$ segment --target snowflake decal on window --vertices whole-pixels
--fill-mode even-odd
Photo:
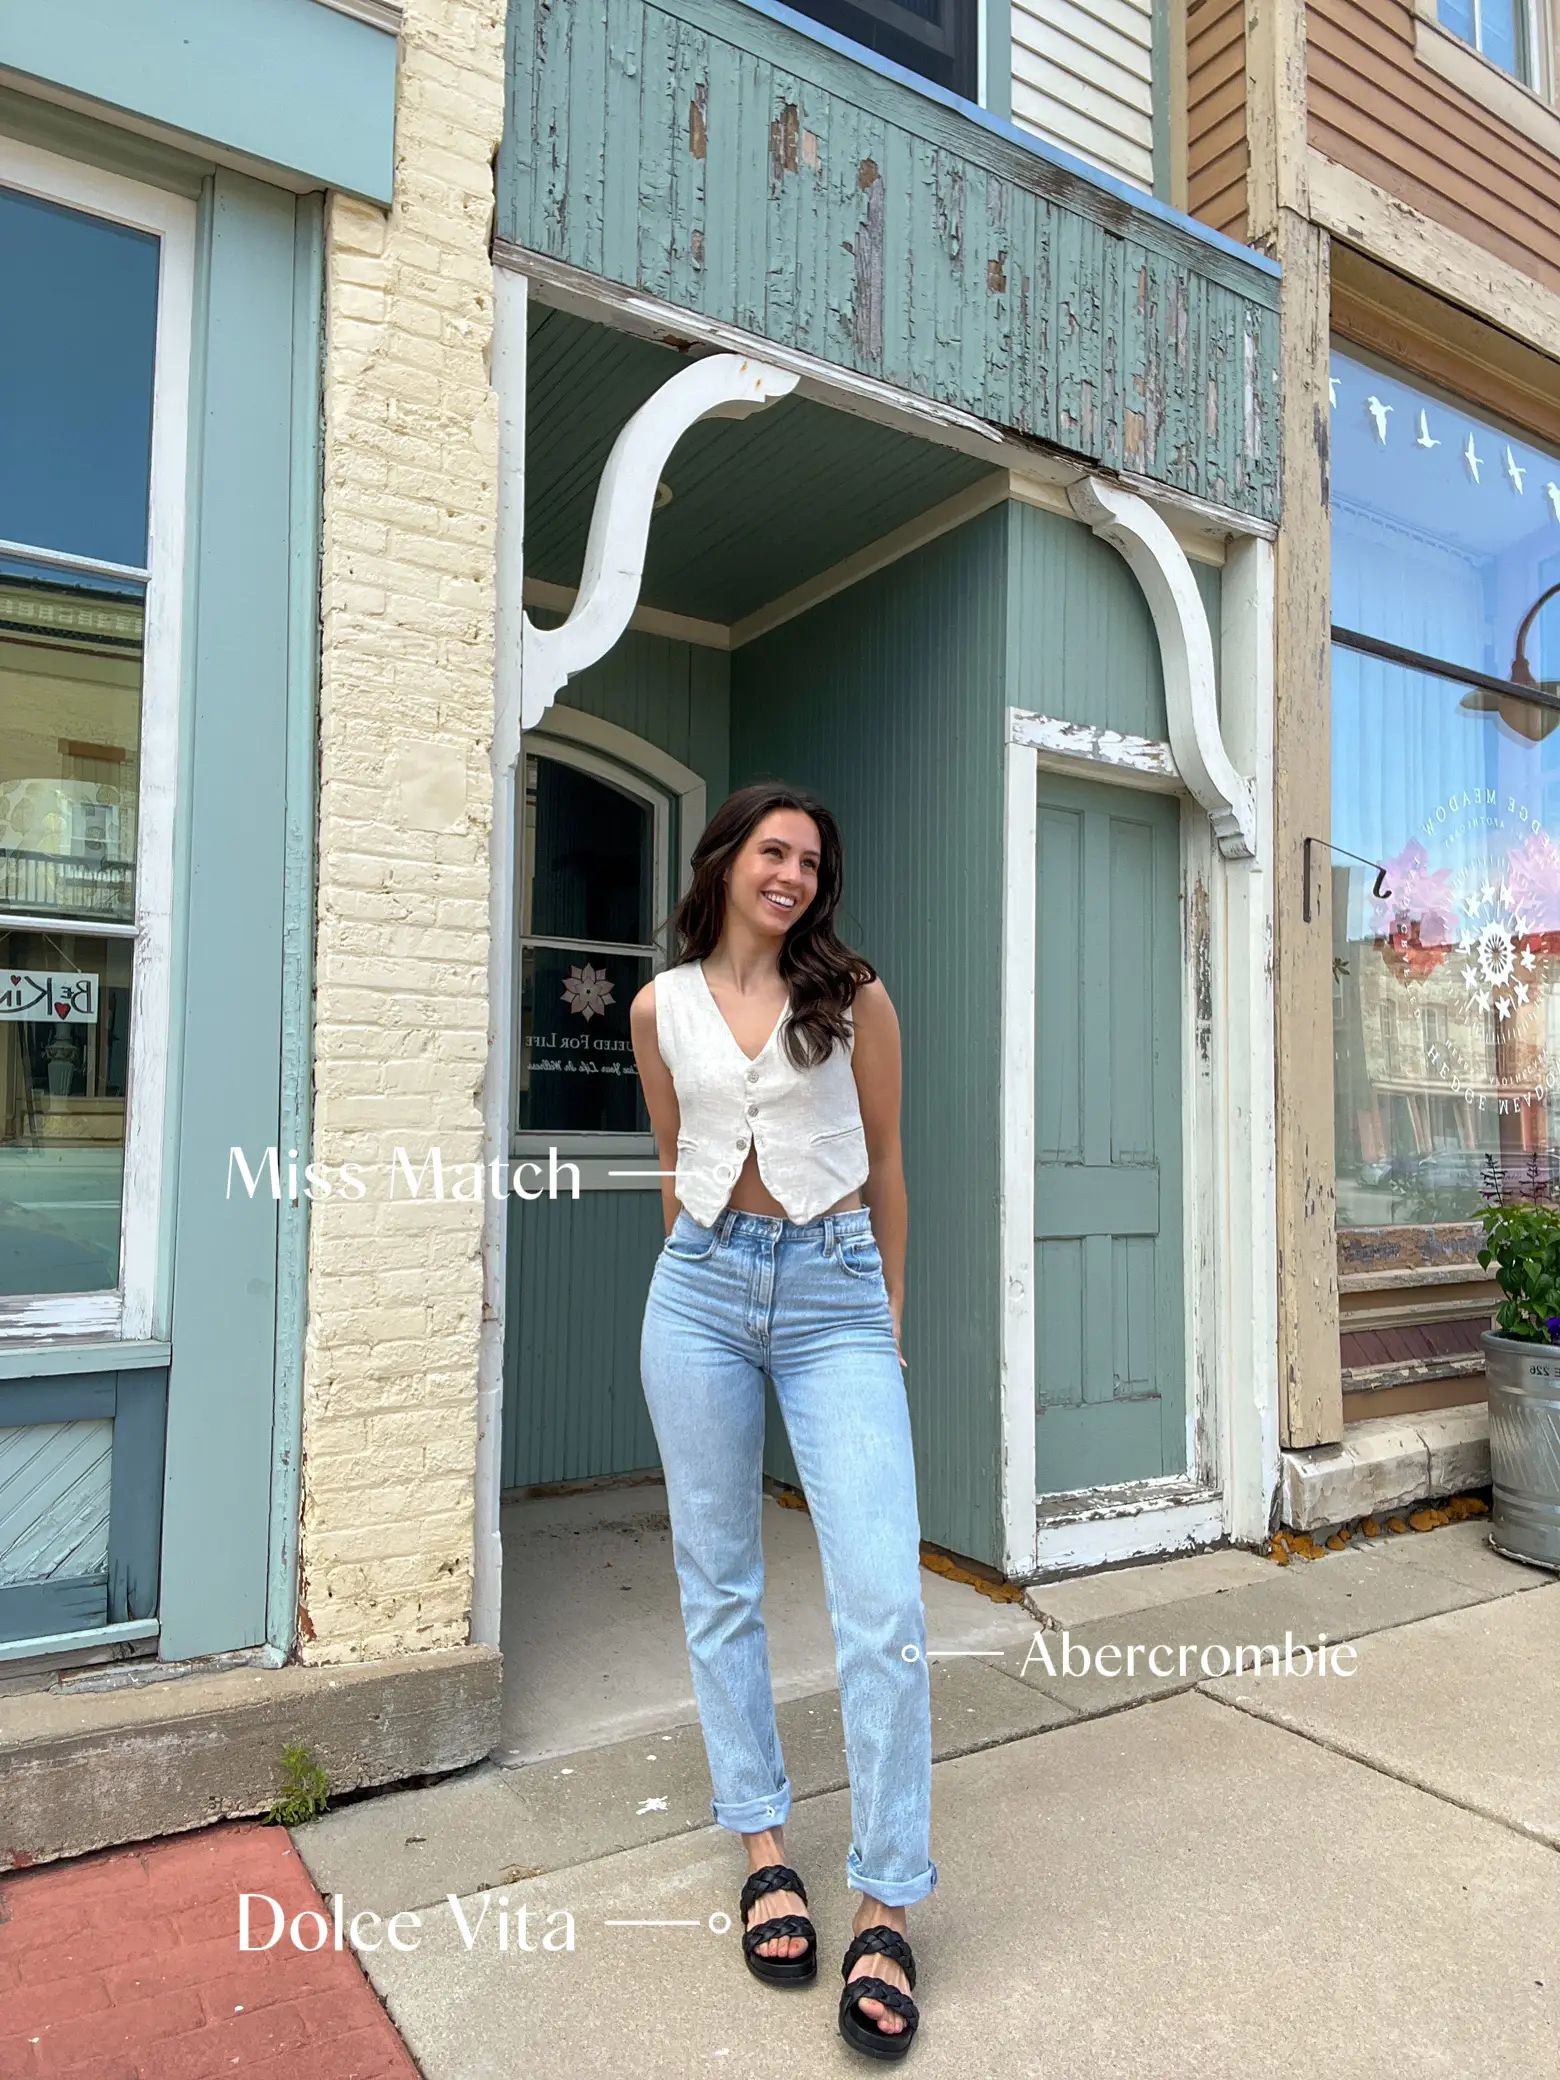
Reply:
[[[1463,907],[1473,935],[1464,941],[1462,979],[1470,1000],[1503,1021],[1528,1002],[1537,961],[1531,947],[1523,943],[1528,934],[1527,922],[1516,908],[1510,885],[1487,882],[1463,891]]]
[[[614,1000],[613,988],[605,969],[594,967],[589,961],[571,968],[563,988],[563,1000],[569,1009],[588,1020],[603,1013]]]

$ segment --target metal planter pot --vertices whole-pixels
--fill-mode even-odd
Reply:
[[[1490,1544],[1508,1556],[1560,1572],[1560,1348],[1485,1332],[1482,1339],[1486,1354],[1493,1503]]]

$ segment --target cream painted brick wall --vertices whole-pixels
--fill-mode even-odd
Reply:
[[[358,1660],[465,1643],[470,1621],[478,1343],[482,1301],[480,1201],[392,1201],[388,1173],[397,1144],[417,1163],[437,1143],[448,1165],[480,1161],[482,1077],[487,1048],[487,955],[497,422],[490,386],[492,169],[503,113],[503,0],[407,0],[399,57],[395,198],[390,212],[338,195],[328,204],[318,925],[313,1160],[362,1165],[368,1196],[312,1203],[304,1404],[299,1649],[310,1662]]]

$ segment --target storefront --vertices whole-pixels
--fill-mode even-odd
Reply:
[[[689,23],[688,111],[633,98],[628,128],[593,127],[635,37],[522,4],[511,10],[510,126],[500,158],[494,375],[504,427],[493,917],[499,950],[489,1151],[533,1166],[489,1226],[490,1291],[503,1297],[487,1346],[476,1591],[480,1622],[496,1627],[499,1495],[654,1473],[655,1450],[638,1383],[638,1321],[662,1226],[655,1155],[627,1046],[628,1002],[666,956],[664,926],[707,811],[747,780],[778,776],[819,791],[842,821],[848,864],[845,928],[885,975],[905,1032],[905,1146],[912,1210],[906,1337],[927,1540],[1013,1576],[1266,1533],[1278,1469],[1273,1309],[1267,798],[1271,687],[1276,281],[1270,264],[993,119],[970,115],[785,14],[701,1]],[[915,169],[925,162],[948,206],[922,213]],[[768,1471],[796,1479],[772,1409]]]
[[[310,0],[267,11],[167,3],[104,30],[101,9],[9,10],[0,46],[0,268],[6,308],[0,384],[0,1657],[18,1678],[101,1656],[190,1657],[292,1648],[303,1210],[267,1189],[234,1192],[229,1155],[306,1146],[324,189],[389,195],[395,39]]]

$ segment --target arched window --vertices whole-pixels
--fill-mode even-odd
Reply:
[[[514,1153],[533,1153],[555,1145],[562,1154],[642,1153],[654,1147],[628,1032],[633,996],[666,957],[658,933],[673,902],[673,822],[678,796],[619,759],[545,730],[526,739],[517,892],[519,943],[517,1081],[513,1106]]]

